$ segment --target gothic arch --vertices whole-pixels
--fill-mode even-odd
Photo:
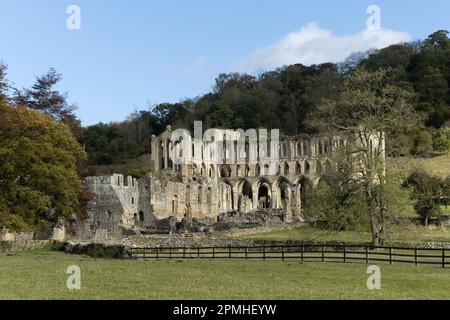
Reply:
[[[215,167],[212,163],[209,168],[208,174],[209,178],[210,178],[214,179],[215,177]]]
[[[280,209],[284,209],[291,199],[290,200],[291,194],[290,196],[291,190],[291,183],[289,179],[284,176],[280,176],[277,180],[274,181],[272,189],[277,191],[276,192],[276,208]]]
[[[288,162],[285,162],[284,167],[284,174],[285,176],[289,176],[290,174],[290,167]]]
[[[226,164],[220,167],[220,177],[225,178],[229,178],[231,177],[231,173],[232,171],[230,165]]]
[[[302,173],[301,166],[300,162],[297,161],[295,165],[295,175],[300,175]]]
[[[309,175],[311,171],[311,167],[309,162],[307,161],[305,161],[304,168],[304,173],[305,175]]]
[[[205,176],[207,175],[207,168],[205,163],[202,163],[200,170],[200,175]]]
[[[316,173],[317,175],[321,175],[323,173],[323,169],[322,164],[318,159],[316,162]]]
[[[253,209],[253,189],[251,184],[247,179],[243,179],[239,181],[238,186],[238,210],[242,212],[243,211],[247,212]]]
[[[271,207],[272,197],[272,191],[271,184],[269,180],[264,178],[260,178],[255,184],[255,190],[257,190],[257,208],[260,209],[268,209]]]

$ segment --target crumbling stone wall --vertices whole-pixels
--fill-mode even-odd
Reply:
[[[85,182],[90,191],[94,194],[94,199],[90,204],[88,220],[78,221],[77,226],[77,235],[82,238],[96,236],[102,238],[112,235],[121,235],[124,228],[134,228],[135,221],[139,219],[139,190],[137,180],[131,177],[124,177],[123,175],[115,174],[111,176],[93,177],[87,177]]]

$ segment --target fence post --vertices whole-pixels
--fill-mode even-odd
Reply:
[[[197,247],[197,258],[200,258],[200,247]]]
[[[172,259],[172,248],[169,248],[169,259]]]
[[[186,248],[184,245],[183,250],[183,261],[185,258],[186,252]]]
[[[245,247],[245,258],[247,261],[248,257],[248,247]]]
[[[301,250],[301,262],[305,261],[304,260],[304,246],[302,243],[301,248],[300,252]]]
[[[323,246],[322,244],[321,249],[322,262],[324,262],[325,257],[324,256],[324,244]]]
[[[266,249],[265,251],[265,246],[263,246],[263,260],[267,259],[266,258],[266,254],[265,253]]]
[[[159,246],[156,250],[156,258],[158,261],[159,257]]]
[[[346,247],[344,244],[343,249],[343,262],[346,263]]]
[[[283,244],[281,248],[282,250],[282,261],[286,260],[284,258],[284,246]]]
[[[390,247],[389,250],[389,264],[392,265],[393,264],[392,253],[393,249],[392,251],[392,247]]]
[[[143,251],[143,258],[145,261],[146,257],[146,248],[144,248]]]
[[[213,259],[215,259],[215,247],[211,248],[213,249]]]
[[[419,249],[415,248],[415,257],[414,255],[415,261],[415,266],[418,266],[418,250]]]
[[[445,250],[446,249],[442,248],[442,268],[445,268]]]
[[[366,260],[366,264],[370,263],[369,262],[369,257],[368,246],[366,246],[365,249]]]

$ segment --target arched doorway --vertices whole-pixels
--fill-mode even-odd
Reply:
[[[291,200],[291,196],[290,192],[291,188],[291,184],[287,178],[283,177],[282,177],[278,180],[277,187],[278,196],[277,207],[278,209],[282,209],[286,208],[289,204]]]
[[[261,183],[258,189],[258,209],[269,209],[270,207],[271,195],[270,186],[266,183]]]
[[[252,187],[249,181],[245,180],[241,182],[240,189],[239,200],[238,207],[240,212],[248,212],[252,210],[253,208],[253,192]]]

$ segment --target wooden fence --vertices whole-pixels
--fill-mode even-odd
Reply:
[[[359,245],[280,245],[276,246],[253,246],[197,247],[165,247],[143,248],[131,248],[131,259],[153,260],[158,259],[176,259],[180,260],[191,259],[237,259],[248,260],[252,259],[267,260],[297,261],[304,262],[316,261],[327,262],[340,262],[347,263],[351,262],[376,263],[407,263],[416,265],[423,264],[439,266],[443,268],[450,264],[450,257],[447,253],[450,249],[418,248],[394,247],[378,247]]]

